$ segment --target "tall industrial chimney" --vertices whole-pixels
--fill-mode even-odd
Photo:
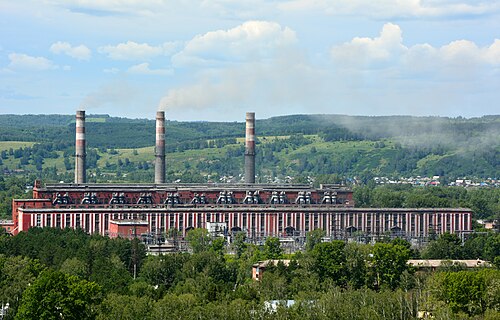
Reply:
[[[155,163],[155,183],[158,184],[165,183],[165,175],[166,177],[165,171],[166,167],[165,158],[165,111],[157,111],[156,116],[156,132]]]
[[[85,111],[79,109],[76,113],[76,134],[75,157],[75,184],[82,184],[86,183],[86,149],[85,126]]]
[[[245,150],[245,183],[255,183],[255,112],[246,112],[246,127]]]

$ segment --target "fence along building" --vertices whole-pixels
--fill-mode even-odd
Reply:
[[[328,237],[339,239],[359,235],[374,238],[384,235],[389,235],[413,238],[424,238],[430,235],[448,232],[467,232],[472,230],[472,213],[470,209],[458,208],[420,208],[416,209],[382,208],[355,208],[351,189],[340,185],[323,185],[317,188],[306,185],[255,184],[254,169],[255,148],[245,154],[245,184],[165,184],[164,127],[164,113],[157,113],[157,133],[155,165],[160,167],[155,172],[155,184],[93,184],[85,182],[85,170],[78,166],[75,175],[75,184],[42,184],[36,180],[33,190],[33,199],[13,199],[13,235],[33,227],[80,228],[91,234],[127,237],[135,237],[141,235],[160,236],[172,229],[180,231],[183,236],[192,228],[207,228],[207,223],[218,223],[224,225],[224,233],[245,232],[249,238],[256,239],[270,236],[285,237],[304,237],[306,232],[316,229],[323,229]],[[83,111],[78,111],[77,144],[77,157],[85,164],[85,135],[80,134],[86,117]],[[255,142],[254,115],[247,116],[247,140]]]

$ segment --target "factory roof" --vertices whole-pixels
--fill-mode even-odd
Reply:
[[[139,192],[150,191],[176,191],[187,190],[195,192],[201,192],[210,190],[245,191],[249,190],[272,191],[306,191],[327,190],[350,191],[347,187],[339,185],[327,185],[316,188],[307,184],[243,184],[212,183],[202,184],[178,184],[174,183],[156,184],[95,184],[89,183],[83,184],[63,183],[57,184],[46,184],[45,187],[36,187],[36,191],[49,191],[66,192],[83,191],[87,192],[96,191],[108,191],[112,192],[127,191],[131,192],[135,191]]]
[[[476,260],[427,260],[415,259],[413,260],[408,260],[407,264],[413,266],[417,268],[436,268],[441,267],[458,265],[459,266],[463,266],[467,268],[492,267],[490,262],[478,259]]]
[[[133,219],[135,220],[110,220],[110,223],[118,225],[141,225],[148,226],[148,222],[149,221]]]
[[[259,261],[256,263],[252,265],[252,267],[257,268],[264,268],[270,265],[274,265],[274,266],[278,265],[278,263],[282,262],[284,266],[289,266],[291,260],[287,259],[276,259],[272,260],[269,260]]]

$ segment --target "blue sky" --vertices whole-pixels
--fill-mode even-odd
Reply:
[[[169,120],[243,121],[245,111],[255,111],[258,118],[289,114],[330,113],[356,115],[430,115],[471,117],[500,113],[500,1],[418,0],[294,0],[288,1],[238,0],[193,1],[189,0],[68,0],[14,1],[0,0],[0,114],[53,113],[71,114],[81,108],[93,113],[136,118],[154,118],[155,110],[164,109]]]

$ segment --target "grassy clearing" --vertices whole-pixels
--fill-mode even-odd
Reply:
[[[123,161],[126,157],[132,162],[145,162],[143,161],[149,162],[154,160],[154,147],[143,147],[145,148],[127,149],[115,149],[117,152],[117,154],[99,153],[100,157],[98,161],[98,167],[104,167],[107,162],[112,163],[116,163],[120,159]],[[134,155],[134,149],[137,152]]]
[[[35,142],[15,141],[0,141],[0,151],[12,149],[17,149],[26,147],[30,147],[34,145],[36,143]]]
[[[63,172],[67,169],[65,169],[63,152],[62,151],[58,151],[57,153],[59,156],[59,157],[54,159],[50,158],[44,159],[44,167],[53,167],[55,166],[59,172]],[[74,161],[74,159],[72,159],[70,160]]]
[[[420,169],[424,168],[427,166],[431,165],[431,164],[439,161],[440,160],[449,156],[448,154],[444,155],[437,155],[431,154],[417,161],[417,168]]]
[[[103,123],[107,122],[105,118],[86,118],[85,121],[88,122]]]
[[[317,153],[322,153],[331,155],[333,150],[336,153],[341,153],[352,152],[353,150],[364,151],[370,151],[374,149],[373,142],[369,141],[338,141],[328,142],[320,141],[319,138],[311,144],[297,148],[298,149],[288,152],[289,156],[292,156],[304,154],[310,154],[313,147],[315,148]]]

